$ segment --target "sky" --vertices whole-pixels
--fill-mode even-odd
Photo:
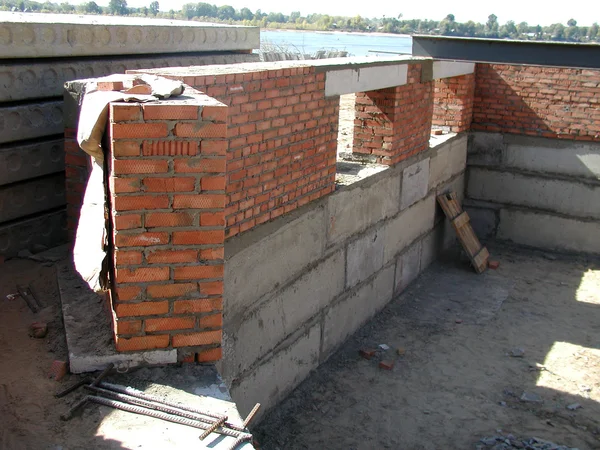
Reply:
[[[454,14],[456,21],[465,22],[469,20],[484,23],[490,14],[496,14],[501,25],[510,19],[518,23],[524,21],[532,25],[549,25],[555,23],[565,24],[570,18],[574,18],[580,26],[588,26],[595,22],[600,22],[600,0],[574,0],[570,1],[544,0],[503,0],[496,2],[465,0],[457,0],[453,2],[446,0],[423,0],[400,2],[387,0],[381,1],[349,0],[339,1],[305,0],[301,2],[274,0],[227,0],[217,1],[211,0],[159,0],[160,10],[181,9],[182,4],[202,1],[220,6],[227,4],[237,9],[247,7],[254,12],[259,9],[266,13],[277,12],[288,14],[294,11],[300,11],[303,16],[312,13],[318,13],[344,16],[383,17],[396,17],[402,13],[404,19],[428,19],[441,20],[448,14]],[[152,0],[127,0],[129,6],[135,7],[148,6]],[[107,5],[109,0],[95,1],[100,5]],[[88,0],[77,0],[78,4]]]

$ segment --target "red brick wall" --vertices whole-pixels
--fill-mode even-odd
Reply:
[[[358,93],[356,97],[356,117],[354,131],[353,153],[376,155],[379,162],[390,165],[395,164],[417,153],[428,149],[431,130],[431,124],[433,108],[433,82],[421,83],[421,64],[411,64],[408,68],[408,79],[406,85],[362,93]]]
[[[110,109],[110,187],[114,250],[114,271],[112,297],[115,319],[114,325],[116,345],[119,351],[134,351],[163,348],[183,349],[179,355],[196,353],[201,361],[219,359],[221,344],[225,207],[226,127],[227,107],[203,95],[193,95],[186,91],[186,101],[177,99],[141,104],[112,103]]]
[[[469,74],[461,76],[441,79],[435,81],[434,91],[433,112],[432,125],[435,127],[441,127],[448,131],[457,133],[469,130],[471,125],[473,110],[473,105],[475,82],[475,74]]]
[[[188,69],[185,76],[173,76],[172,71],[162,74],[154,70],[153,74],[180,80],[229,106],[227,168],[226,237],[230,237],[287,213],[334,190],[335,182],[339,103],[339,97],[325,98],[325,73],[316,73],[314,66],[228,74],[195,76]]]
[[[600,140],[600,70],[593,70],[510,65],[476,64],[476,81],[472,129],[479,130],[579,140]]]

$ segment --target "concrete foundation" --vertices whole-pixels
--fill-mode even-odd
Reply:
[[[463,188],[467,135],[459,135],[404,162],[331,194],[275,221],[226,241],[225,248],[224,356],[220,368],[222,375],[231,384],[232,394],[243,414],[257,401],[263,402],[264,412],[277,403],[333,352],[348,337],[384,306],[396,294],[400,292],[436,257],[440,250],[454,241],[454,233],[445,223],[434,196],[445,189]],[[455,169],[441,172],[430,168],[442,165],[442,160]],[[404,191],[411,193],[412,205],[403,207]],[[407,173],[420,175],[403,177]],[[433,181],[430,173],[437,174]]]
[[[600,175],[600,144],[479,132],[475,132],[470,135],[466,199],[465,205],[471,217],[474,228],[481,238],[495,237],[525,245],[556,250],[598,253],[597,233],[600,222]]]

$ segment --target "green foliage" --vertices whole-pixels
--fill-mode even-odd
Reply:
[[[155,16],[158,14],[159,10],[159,2],[155,0],[156,1],[152,1],[149,6],[149,10],[151,15]]]
[[[127,4],[126,0],[110,0],[108,8],[109,12],[113,15],[128,15],[129,10],[128,12]]]

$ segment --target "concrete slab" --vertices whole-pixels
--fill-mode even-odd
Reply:
[[[0,185],[7,184],[64,171],[64,140],[61,138],[37,142],[29,144],[23,144],[19,143],[10,145],[3,146],[0,150]]]
[[[100,57],[95,60],[82,59],[74,60],[54,60],[46,61],[41,58],[25,64],[0,64],[0,102],[34,99],[42,99],[62,96],[64,83],[68,81],[106,76],[117,73],[124,73],[129,69],[140,69],[164,67],[175,67],[195,65],[228,64],[258,61],[259,54],[250,54],[223,53],[219,54],[185,54],[163,55],[154,58],[133,56],[129,57],[109,58]]]
[[[397,258],[396,263],[395,284],[394,293],[398,294],[404,290],[413,280],[417,278],[420,272],[421,244],[423,240],[418,240],[409,247]]]
[[[65,192],[65,178],[64,172],[0,187],[0,222],[7,222],[22,217],[53,209],[65,205],[66,201]]]
[[[468,173],[468,197],[474,199],[541,209],[581,218],[600,218],[600,184],[594,184],[547,177],[536,176],[529,174],[507,172],[487,169],[482,167],[471,167]]]
[[[327,72],[325,83],[325,97],[361,92],[365,92],[382,89],[390,87],[405,85],[407,82],[408,65],[404,64],[373,67],[356,68],[340,70],[334,70]]]
[[[323,207],[317,207],[312,210],[297,217],[285,217],[278,221],[272,222],[236,238],[228,240],[225,245],[225,253],[224,296],[227,300],[224,307],[226,315],[234,316],[244,313],[264,295],[283,285],[300,275],[304,268],[321,258],[325,244],[325,212]],[[235,247],[242,248],[232,255]]]
[[[346,271],[347,276],[346,283],[347,288],[351,287],[365,280],[383,267],[384,261],[384,235],[381,229],[377,229],[348,244],[347,248]]]
[[[466,166],[467,152],[467,146],[468,140],[466,134],[458,137],[448,145],[441,146],[436,154],[432,155],[430,160],[429,177],[429,189],[433,188],[453,177],[455,175],[465,170]]]
[[[367,283],[358,287],[355,291],[332,306],[325,316],[323,330],[323,338],[322,355],[323,359],[330,354],[343,342],[387,304],[393,298],[394,285],[395,265],[390,265],[379,272]]]
[[[124,370],[140,366],[149,365],[172,364],[177,362],[177,351],[174,349],[127,353],[117,353],[114,346],[109,314],[104,308],[105,298],[92,291],[76,272],[71,262],[67,261],[57,266],[57,276],[63,312],[63,319],[68,350],[70,370],[73,373],[84,373],[103,369],[107,364],[112,363],[120,370]]]
[[[349,188],[337,191],[327,197],[328,229],[328,245],[334,245],[344,240],[353,234],[361,231],[373,224],[385,218],[394,216],[399,210],[400,200],[400,188],[401,176],[395,173],[378,175],[380,180],[367,180]]]
[[[430,158],[426,158],[404,169],[402,175],[402,182],[400,206],[401,211],[407,208],[427,195],[429,183],[429,170]]]
[[[384,235],[384,264],[396,257],[397,254],[401,252],[410,244],[421,235],[430,230],[433,226],[436,203],[434,195],[430,195],[423,200],[415,204],[401,213],[396,217],[385,224],[383,229]]]
[[[455,77],[474,73],[475,69],[475,63],[466,62],[448,61],[433,61],[433,79],[439,79]]]
[[[7,257],[11,257],[16,256],[19,251],[25,249],[32,250],[37,244],[49,247],[59,245],[67,241],[67,236],[66,215],[64,210],[59,210],[54,212],[41,215],[37,217],[14,221],[0,226],[0,255]]]
[[[241,414],[246,415],[257,402],[262,404],[257,418],[281,400],[308,376],[310,372],[319,365],[319,353],[321,338],[321,325],[317,324],[304,332],[293,342],[286,347],[278,351],[270,358],[264,361],[251,372],[232,385],[231,394],[236,403]]]
[[[83,16],[60,14],[44,14],[0,12],[0,43],[3,47],[3,58],[26,58],[67,57],[107,55],[172,53],[174,48],[179,52],[250,50],[260,48],[259,27],[246,27],[173,20],[110,16]]]
[[[313,316],[329,305],[332,300],[344,290],[345,267],[343,250],[339,250],[302,276],[297,280],[279,291],[240,318],[224,317],[224,341],[223,345],[225,357],[222,362],[222,374],[229,379],[234,378],[249,367],[258,359],[269,352],[278,344],[298,329]]]
[[[508,240],[524,245],[546,249],[590,253],[600,253],[600,223],[573,219],[536,211],[516,209],[502,208],[500,212],[500,217],[497,238]]]
[[[0,108],[0,144],[21,140],[30,139],[60,134],[63,134],[63,108],[62,101],[49,101],[51,102],[19,105]]]

